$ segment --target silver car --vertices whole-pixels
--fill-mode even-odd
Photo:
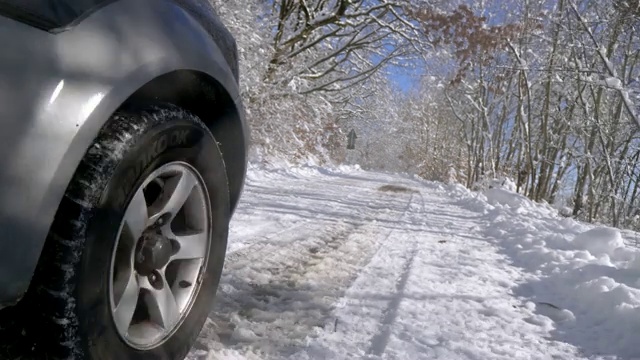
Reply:
[[[207,0],[0,0],[0,155],[0,305],[2,316],[29,339],[29,354],[21,358],[74,359],[182,359],[189,351],[210,311],[223,268],[229,221],[243,188],[247,160],[248,132],[238,91],[238,65],[236,45]]]

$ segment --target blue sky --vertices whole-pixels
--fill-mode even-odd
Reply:
[[[389,79],[396,88],[404,93],[406,93],[410,91],[420,83],[421,78],[426,72],[426,65],[422,62],[415,61],[412,63],[408,63],[407,66],[399,66],[395,65],[387,67],[385,70]]]
[[[419,73],[417,72],[413,74],[410,71],[410,69],[395,67],[389,70],[389,76],[395,86],[400,90],[405,93],[409,92],[419,81]]]

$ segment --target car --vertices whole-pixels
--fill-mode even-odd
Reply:
[[[187,355],[211,310],[223,267],[230,220],[240,198],[245,180],[250,137],[239,89],[239,71],[237,43],[207,0],[0,0],[0,123],[0,235],[0,311],[21,323],[38,359],[181,359]]]

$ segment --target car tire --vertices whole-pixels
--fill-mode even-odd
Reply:
[[[29,335],[33,339],[38,357],[50,359],[183,359],[197,338],[210,311],[220,279],[225,256],[230,212],[228,184],[223,160],[216,141],[205,125],[193,114],[170,104],[149,104],[123,107],[109,119],[82,160],[59,207],[26,300],[30,315]],[[186,260],[172,260],[179,255]],[[190,192],[182,193],[192,184]],[[126,321],[132,311],[129,326]],[[145,213],[148,220],[140,221]]]

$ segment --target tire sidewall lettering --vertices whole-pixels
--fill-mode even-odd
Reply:
[[[139,180],[141,176],[156,159],[163,153],[169,149],[187,147],[193,144],[194,140],[201,136],[189,136],[197,133],[193,128],[187,129],[175,129],[159,134],[142,154],[136,162],[124,171],[124,176],[118,194],[118,202],[119,207],[125,207],[131,195],[131,191]]]

